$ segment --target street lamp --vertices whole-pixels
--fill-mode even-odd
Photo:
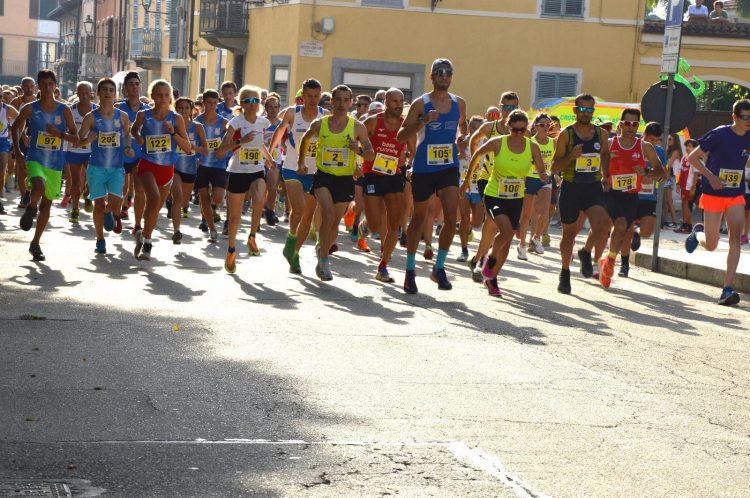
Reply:
[[[43,57],[43,60],[45,69],[48,69],[49,67],[50,58],[49,49],[49,45],[47,45],[45,49],[45,53]]]
[[[89,36],[92,35],[94,26],[94,22],[90,15],[87,15],[87,16],[83,24],[84,24],[84,28],[85,34]]]

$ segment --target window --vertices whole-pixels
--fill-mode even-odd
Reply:
[[[397,8],[404,8],[404,0],[361,0],[361,5],[364,6],[384,7]]]
[[[32,19],[39,19],[39,12],[40,4],[39,0],[30,0],[29,5],[29,18]]]
[[[574,73],[537,72],[535,82],[535,89],[534,98],[535,102],[543,99],[575,96],[578,92],[578,85],[579,75]]]
[[[584,13],[584,0],[542,0],[542,15],[546,16],[563,17],[583,17]]]
[[[272,66],[272,76],[273,80],[270,90],[279,94],[281,98],[280,104],[283,106],[288,101],[289,93],[289,70],[288,66]]]
[[[0,0],[0,16],[3,16],[4,14],[4,0]]]
[[[106,32],[105,49],[105,53],[107,57],[112,57],[113,53],[114,28],[114,21],[113,17],[109,17],[106,22]]]

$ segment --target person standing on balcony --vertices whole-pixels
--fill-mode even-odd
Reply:
[[[695,5],[690,5],[688,9],[688,21],[704,21],[708,20],[709,13],[707,8],[704,4],[704,0],[695,0]]]
[[[128,219],[128,209],[133,201],[133,193],[135,197],[134,212],[135,216],[133,234],[140,230],[145,204],[145,195],[138,176],[136,167],[141,155],[140,149],[135,142],[135,138],[131,136],[131,146],[134,152],[134,156],[125,158],[124,168],[125,174],[123,197],[127,196],[127,203],[123,203],[121,214],[122,219]],[[117,104],[117,108],[127,114],[130,124],[134,122],[139,111],[146,110],[150,106],[140,101],[141,83],[138,72],[132,71],[126,74],[121,90],[125,100]]]

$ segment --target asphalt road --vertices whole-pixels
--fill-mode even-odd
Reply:
[[[524,496],[747,496],[750,485],[750,318],[747,297],[736,309],[716,306],[717,289],[632,268],[629,280],[615,278],[610,291],[575,275],[571,297],[557,294],[558,249],[518,262],[514,248],[502,280],[503,300],[490,298],[451,253],[448,271],[454,291],[440,292],[428,278],[430,263],[418,258],[418,296],[406,296],[402,290],[404,251],[398,248],[392,269],[398,284],[382,284],[373,279],[377,257],[356,252],[343,232],[331,264],[335,279],[325,284],[315,277],[312,245],[302,251],[303,276],[291,276],[280,253],[286,226],[264,227],[258,239],[263,256],[250,259],[241,243],[236,276],[222,272],[226,241],[208,245],[193,219],[188,221],[182,246],[173,246],[165,217],[149,263],[134,260],[132,236],[109,235],[107,256],[96,256],[90,217],[81,210],[81,226],[70,226],[60,208],[55,206],[50,228],[41,241],[48,261],[33,264],[27,251],[30,234],[20,231],[15,208],[0,223],[0,496],[24,496],[13,490],[66,484],[74,496]]]

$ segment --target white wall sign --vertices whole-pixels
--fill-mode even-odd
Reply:
[[[323,43],[320,41],[311,40],[309,41],[300,41],[299,46],[299,55],[303,57],[310,57],[323,58]]]

